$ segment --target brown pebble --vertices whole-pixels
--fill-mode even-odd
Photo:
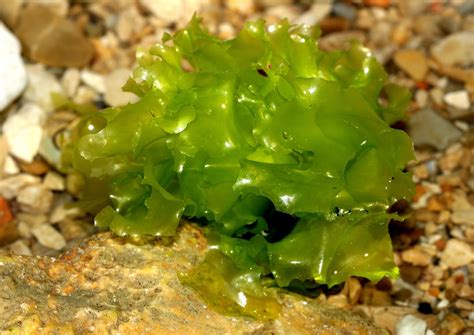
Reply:
[[[49,166],[41,157],[37,156],[31,163],[24,162],[20,160],[18,162],[20,169],[24,172],[34,175],[40,176],[45,174],[49,171],[50,167]]]
[[[422,272],[421,268],[417,266],[406,264],[404,264],[399,267],[400,271],[400,275],[403,280],[407,282],[412,284],[416,282],[420,277]]]
[[[453,313],[450,313],[441,321],[438,327],[434,330],[435,334],[442,335],[451,335],[460,334],[466,327],[465,322],[457,315]]]
[[[48,8],[37,2],[31,2],[21,13],[16,31],[17,36],[21,40],[27,54],[31,60],[52,66],[63,67],[80,67],[88,64],[93,55],[93,47],[76,25],[71,21],[65,18],[58,16]]]
[[[3,246],[8,244],[16,240],[18,237],[17,223],[15,220],[11,220],[13,221],[10,221],[5,224],[0,225],[0,246]]]
[[[397,66],[405,72],[413,79],[417,81],[421,81],[425,78],[428,71],[428,65],[427,60],[425,56],[422,52],[415,50],[400,50],[395,53],[394,57],[394,61]]]

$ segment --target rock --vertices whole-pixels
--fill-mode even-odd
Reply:
[[[11,28],[15,26],[22,6],[24,1],[25,0],[12,0],[8,1],[0,1],[0,21],[4,21],[6,25]]]
[[[325,51],[346,50],[350,49],[352,41],[358,41],[363,45],[366,41],[366,34],[361,31],[344,31],[342,32],[335,32],[324,36],[320,39],[318,43],[320,48]]]
[[[64,92],[67,96],[67,97],[71,98],[74,96],[79,85],[80,79],[80,71],[74,68],[70,68],[66,70],[61,79],[61,84],[63,88]]]
[[[17,240],[9,245],[7,248],[9,250],[13,253],[17,255],[32,256],[32,253],[30,249],[24,240]]]
[[[311,6],[309,10],[303,13],[295,22],[297,24],[315,25],[328,15],[330,14],[332,7],[332,0],[321,2],[316,2]]]
[[[136,6],[128,6],[127,9],[120,13],[116,24],[115,29],[120,40],[124,42],[129,42],[135,34],[140,33],[145,26],[146,22],[141,14],[138,11]]]
[[[15,198],[20,191],[24,188],[30,185],[38,185],[42,180],[38,177],[26,174],[20,174],[11,177],[0,179],[0,195],[4,197],[9,200]]]
[[[463,31],[465,32],[460,32],[449,35],[432,46],[430,51],[433,57],[440,63],[446,66],[459,65],[467,66],[468,65],[474,63],[474,31]]]
[[[43,132],[41,125],[43,124],[46,115],[43,109],[37,105],[31,104],[26,104],[17,112],[9,115],[4,124],[2,129],[9,145],[9,152],[16,157],[26,162],[32,162],[39,149]]]
[[[33,161],[29,163],[27,162],[19,161],[19,166],[22,172],[25,172],[34,175],[42,176],[48,172],[50,168],[48,164],[41,158],[41,157],[37,156],[33,159]]]
[[[66,242],[62,235],[58,231],[48,224],[41,224],[32,228],[31,231],[41,245],[54,250],[60,250],[66,246]]]
[[[444,101],[449,105],[455,108],[463,110],[466,110],[470,108],[470,100],[468,92],[465,90],[462,90],[458,91],[450,92],[444,95]]]
[[[21,171],[20,170],[17,163],[16,162],[9,154],[5,159],[5,161],[3,167],[3,173],[7,175],[12,175],[17,174]]]
[[[166,22],[166,23],[170,23],[180,21],[188,21],[192,16],[194,12],[198,12],[204,1],[194,0],[177,0],[173,1],[163,0],[139,0],[140,4],[146,8],[157,17]]]
[[[52,204],[53,198],[52,192],[42,185],[30,185],[32,186],[27,186],[19,191],[17,198],[18,203],[19,203],[22,210],[28,213],[37,214],[47,213],[50,209]]]
[[[99,93],[104,93],[105,91],[105,85],[104,78],[102,75],[98,74],[86,69],[87,70],[82,70],[80,74],[81,79],[85,84]]]
[[[445,149],[448,145],[459,140],[462,136],[462,132],[449,122],[430,109],[424,109],[411,116],[409,120],[409,125],[410,127],[409,132],[414,142],[415,146],[429,145],[441,150]]]
[[[223,315],[206,306],[198,293],[180,282],[178,275],[189,270],[201,261],[207,245],[202,231],[190,225],[186,224],[180,227],[173,243],[165,239],[150,243],[133,243],[129,240],[117,238],[108,233],[99,234],[57,257],[38,257],[0,256],[0,331],[32,333],[36,326],[44,333],[82,332],[86,330],[103,333],[118,331],[125,334],[150,333],[160,334],[177,333],[209,334],[238,333],[315,334],[331,334],[344,332],[348,334],[381,334],[385,332],[352,312],[335,308],[295,294],[279,293],[277,297],[283,307],[278,319],[274,321],[256,320],[244,317]]]
[[[254,0],[227,0],[226,3],[227,8],[234,11],[247,15],[252,14],[255,10],[255,5]]]
[[[111,106],[119,106],[134,102],[138,100],[137,96],[129,92],[123,92],[122,87],[126,82],[131,74],[131,70],[125,68],[121,68],[115,70],[105,77],[105,92],[104,99],[107,104]]]
[[[426,330],[427,326],[426,321],[420,319],[412,315],[406,315],[396,324],[395,331],[395,335],[425,335]]]
[[[88,64],[93,55],[93,48],[89,40],[85,37],[76,24],[66,18],[59,16],[51,9],[41,3],[35,2],[31,2],[21,13],[16,31],[17,36],[19,37],[29,58],[33,61],[56,67],[80,67]]]
[[[411,78],[417,81],[422,81],[425,77],[428,72],[428,64],[427,60],[425,56],[422,52],[415,50],[398,50],[394,55],[394,61],[398,67],[408,74]]]
[[[43,184],[47,189],[54,191],[63,191],[65,188],[65,182],[63,177],[57,173],[49,171],[46,175],[44,179]]]
[[[43,65],[39,64],[27,65],[28,83],[24,96],[24,100],[30,101],[39,105],[47,112],[52,111],[54,107],[51,98],[52,93],[63,94],[63,90],[58,80],[54,76],[54,75],[47,71]]]
[[[452,239],[448,240],[445,248],[442,253],[440,259],[450,268],[457,268],[468,264],[474,261],[474,251],[472,247],[468,244],[458,239]]]
[[[6,108],[11,102],[17,98],[20,93],[24,90],[27,80],[26,72],[21,55],[21,49],[20,44],[15,36],[0,22],[0,46],[1,44],[0,53],[0,111]]]
[[[417,266],[427,266],[431,264],[431,256],[420,248],[414,247],[415,248],[408,249],[401,252],[401,257],[404,262]]]
[[[464,209],[454,210],[451,216],[451,221],[456,224],[462,224],[473,225],[474,227],[474,207],[472,207],[468,209]]]

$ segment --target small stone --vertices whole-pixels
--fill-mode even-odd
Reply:
[[[97,96],[97,92],[87,86],[83,85],[79,86],[77,91],[74,97],[73,96],[73,101],[79,104],[84,104],[93,103]]]
[[[60,250],[66,246],[66,242],[63,236],[55,229],[51,226],[47,224],[42,224],[32,228],[32,233],[36,238],[40,244],[48,248],[56,250]]]
[[[38,185],[42,180],[38,177],[26,174],[20,174],[8,178],[0,179],[0,195],[4,197],[9,200],[10,200],[17,196],[18,193],[24,188],[31,185]]]
[[[26,70],[21,55],[21,49],[20,44],[16,37],[0,22],[0,91],[0,111],[6,108],[11,102],[17,98],[20,93],[24,90],[27,82]]]
[[[17,255],[32,256],[32,253],[26,242],[23,240],[18,240],[8,245],[7,249],[11,251],[13,253]]]
[[[467,327],[463,319],[457,315],[453,313],[449,313],[440,323],[438,327],[435,330],[436,334],[449,334],[447,335],[456,334],[462,334],[463,330]],[[448,299],[443,301],[445,301],[449,303]]]
[[[456,224],[464,224],[473,225],[474,227],[474,207],[472,207],[468,209],[464,209],[456,210],[452,213],[451,218],[452,222]]]
[[[326,51],[343,50],[349,50],[353,41],[357,41],[363,44],[366,42],[366,34],[361,31],[343,31],[341,32],[336,32],[328,34],[322,37],[319,41],[319,46],[322,50]]]
[[[474,252],[469,244],[457,239],[450,239],[447,243],[445,248],[440,257],[443,262],[450,268],[457,268],[468,264],[474,261]]]
[[[10,114],[4,124],[2,129],[9,145],[9,152],[16,157],[26,162],[32,162],[34,157],[38,152],[42,136],[43,136],[43,131],[41,126],[46,116],[44,110],[39,106],[32,104],[25,104],[19,111],[13,114]]]
[[[402,260],[407,263],[417,266],[427,266],[431,264],[431,256],[423,250],[420,248],[415,247],[413,248],[402,251],[401,256]]]
[[[61,67],[80,67],[88,64],[93,55],[93,48],[90,42],[83,34],[77,25],[68,19],[57,15],[54,11],[40,3],[36,2],[31,2],[21,13],[16,33],[22,42],[30,59],[37,62],[52,66]]]
[[[57,15],[62,17],[66,16],[67,12],[68,12],[69,6],[68,0],[42,0],[42,4],[50,10]]]
[[[407,264],[403,264],[399,267],[400,269],[400,275],[403,280],[408,283],[413,284],[420,278],[422,271],[420,267]]]
[[[415,94],[415,99],[419,108],[421,109],[426,107],[427,105],[428,99],[428,95],[427,91],[423,90],[417,90]]]
[[[31,230],[31,226],[28,224],[22,221],[19,221],[17,227],[19,235],[20,236],[28,239],[32,237]]]
[[[412,116],[409,121],[410,128],[409,132],[416,146],[430,145],[440,150],[445,149],[450,144],[459,140],[462,136],[462,132],[449,122],[430,109],[423,109]]]
[[[438,62],[446,66],[459,65],[466,66],[474,62],[474,31],[464,31],[462,32],[454,33],[439,41],[431,47],[431,53]]]
[[[400,50],[395,53],[394,58],[396,65],[409,75],[412,78],[417,81],[422,81],[425,77],[428,72],[428,65],[427,60],[423,53],[415,50]]]
[[[17,223],[14,219],[5,224],[0,225],[0,246],[3,246],[12,242],[16,240],[18,237]]]
[[[68,218],[74,218],[80,216],[81,216],[82,212],[81,211],[78,207],[69,207],[65,204],[61,204],[57,206],[53,209],[53,210],[50,217],[50,222],[54,224],[63,221]]]
[[[81,79],[85,84],[99,93],[104,93],[105,91],[105,85],[104,78],[102,75],[98,74],[86,69],[81,71]]]
[[[397,2],[401,12],[404,16],[413,16],[418,15],[424,12],[428,4],[428,2],[422,1],[402,0],[398,0],[398,2]]]
[[[154,15],[167,23],[170,23],[180,21],[186,21],[192,16],[194,12],[198,12],[201,6],[203,1],[193,0],[177,0],[173,1],[163,0],[139,0],[140,4],[154,14]]]
[[[19,161],[19,165],[22,172],[25,172],[34,175],[36,175],[40,176],[45,174],[48,172],[50,168],[48,164],[40,157],[36,156],[32,162],[30,163]]]
[[[456,308],[464,310],[470,310],[470,311],[474,310],[474,304],[467,300],[463,299],[459,299],[455,301],[454,306]]]
[[[142,31],[146,23],[142,15],[140,15],[138,11],[136,6],[129,6],[119,15],[117,23],[115,29],[120,40],[126,42],[130,42],[130,41],[134,35]]]
[[[253,13],[255,10],[255,5],[254,0],[227,0],[226,3],[227,8],[231,10],[237,11],[237,12],[248,15]]]
[[[105,92],[104,99],[107,104],[111,106],[120,106],[135,102],[139,99],[137,96],[129,92],[123,92],[122,87],[126,82],[131,75],[131,70],[124,68],[115,70],[105,77]]]
[[[396,335],[425,335],[427,327],[426,321],[420,319],[412,315],[405,315],[396,325]]]
[[[42,185],[32,185],[24,188],[18,193],[17,200],[22,210],[28,213],[36,214],[47,213],[50,209],[52,204],[53,198],[52,192]]]
[[[345,18],[349,20],[349,21],[353,21],[357,16],[357,11],[355,7],[341,2],[336,2],[333,7],[332,10],[334,14]]]
[[[47,71],[43,65],[39,64],[27,65],[28,81],[27,89],[24,94],[24,99],[33,103],[37,104],[47,112],[53,111],[54,106],[51,98],[51,94],[54,93],[63,94],[63,90],[58,80],[54,76],[54,75]]]
[[[65,219],[67,220],[61,221],[58,225],[60,230],[65,240],[69,241],[77,239],[82,239],[88,236],[93,231],[94,227],[92,224],[86,221],[82,221],[69,219]]]
[[[296,20],[295,24],[300,24],[313,25],[319,22],[328,15],[330,14],[332,7],[332,1],[316,2],[311,6],[309,10],[305,12]]]
[[[80,71],[74,68],[70,68],[66,70],[61,79],[61,84],[66,95],[70,98],[74,96],[79,85],[80,79]]]
[[[9,1],[0,1],[0,21],[3,21],[9,27],[13,27],[15,26],[23,4],[24,0],[11,0]]]
[[[20,171],[19,167],[15,160],[9,155],[5,158],[5,160],[3,168],[3,173],[7,175],[11,175],[18,174]]]
[[[64,178],[60,175],[54,172],[48,172],[45,177],[43,183],[43,184],[47,189],[55,191],[63,191],[65,188],[65,183]]]
[[[468,92],[464,90],[459,90],[461,91],[456,91],[447,93],[444,97],[444,101],[449,105],[458,109],[466,110],[470,108],[470,101]]]

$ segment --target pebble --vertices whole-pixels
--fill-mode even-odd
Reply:
[[[349,20],[349,21],[353,21],[357,16],[357,10],[352,6],[345,3],[340,2],[336,2],[333,7],[332,10],[334,14],[345,18]]]
[[[336,32],[328,34],[324,36],[319,40],[318,44],[321,49],[326,51],[343,50],[347,50],[351,48],[351,44],[354,40],[358,41],[363,45],[366,41],[366,34],[361,31],[344,31],[340,32]]]
[[[426,321],[420,319],[412,315],[405,315],[401,320],[397,322],[395,332],[396,335],[425,335],[427,327]]]
[[[16,30],[16,34],[22,42],[28,56],[33,61],[56,67],[80,67],[88,64],[92,57],[94,51],[92,45],[89,41],[83,34],[78,25],[66,18],[58,15],[53,10],[37,2],[30,2],[26,8],[22,10]]]
[[[444,95],[444,101],[449,105],[455,108],[459,109],[466,110],[470,108],[470,101],[468,92],[465,90],[460,90],[458,91],[450,92]],[[473,51],[474,53],[474,48]]]
[[[20,44],[16,37],[0,22],[0,91],[0,111],[4,110],[11,102],[15,100],[24,89],[27,82],[26,70],[21,55],[21,49]]]
[[[136,6],[130,6],[121,13],[118,19],[115,29],[118,37],[121,41],[125,42],[129,42],[135,34],[142,31],[146,23],[142,15],[140,15],[138,11]]]
[[[9,152],[16,157],[19,158],[25,162],[32,162],[39,149],[43,134],[43,130],[41,126],[45,118],[45,113],[43,109],[37,105],[31,103],[27,103],[16,113],[10,114],[3,125],[2,129],[9,145]]]
[[[464,224],[473,225],[474,227],[474,207],[472,207],[468,209],[462,209],[453,211],[451,218],[452,222],[456,224]]]
[[[9,200],[10,200],[17,196],[20,190],[30,185],[35,185],[41,183],[41,178],[27,174],[20,174],[2,179],[0,179],[0,195],[4,197]]]
[[[9,27],[14,27],[17,21],[21,8],[23,4],[24,0],[12,0],[10,1],[4,1],[0,2],[0,21],[2,21]]]
[[[105,91],[105,83],[104,78],[101,74],[95,73],[89,70],[82,70],[80,74],[80,75],[82,82],[99,93],[104,93]]]
[[[61,79],[61,84],[64,91],[67,96],[67,97],[72,98],[75,94],[79,85],[80,81],[80,73],[78,69],[74,68],[68,68],[64,73]]]
[[[429,99],[428,92],[424,90],[417,90],[415,94],[415,100],[419,108],[424,108],[427,106],[428,100]]]
[[[415,248],[408,249],[401,252],[401,257],[404,262],[417,266],[427,266],[432,263],[431,262],[431,256],[427,253],[421,249],[417,247],[413,247]]]
[[[296,24],[300,24],[313,25],[319,22],[324,18],[331,12],[332,6],[332,0],[321,2],[315,2],[310,8],[310,9],[303,13],[295,22]]]
[[[465,31],[452,34],[441,40],[432,46],[430,50],[433,57],[440,63],[447,66],[458,65],[466,66],[474,62],[474,31]]]
[[[231,10],[239,12],[245,14],[250,14],[254,12],[255,10],[255,4],[253,0],[227,0],[226,3],[227,8]]]
[[[445,248],[442,253],[440,259],[450,268],[454,269],[468,264],[474,261],[474,252],[469,244],[458,239],[450,239],[447,243]]]
[[[20,172],[20,170],[17,163],[16,162],[9,154],[5,159],[3,167],[3,173],[7,175],[12,175],[16,174]]]
[[[43,185],[48,189],[54,191],[63,191],[65,188],[65,182],[63,177],[57,173],[49,171],[46,175],[43,181]]]
[[[30,249],[24,240],[19,239],[19,240],[16,241],[10,244],[7,248],[13,253],[17,255],[32,256],[32,253]]]
[[[131,70],[125,68],[121,68],[115,70],[105,77],[104,81],[105,91],[104,99],[107,104],[111,106],[119,106],[134,102],[138,100],[137,96],[129,92],[123,92],[122,87],[126,82],[131,75]]]
[[[37,214],[46,213],[50,210],[53,200],[53,193],[49,190],[43,185],[39,184],[35,185],[27,186],[18,192],[17,200],[19,204],[21,209],[25,212],[33,214]]]
[[[194,12],[198,12],[202,1],[196,0],[177,0],[173,1],[165,0],[139,0],[140,4],[147,9],[154,15],[167,23],[170,23],[180,21],[186,21],[192,16]]]
[[[398,50],[394,55],[394,61],[398,67],[408,74],[411,78],[417,81],[421,81],[425,78],[428,71],[428,64],[427,60],[425,56],[422,52],[415,50]]]
[[[410,128],[409,132],[414,142],[415,146],[429,145],[441,150],[445,149],[448,145],[459,140],[462,136],[462,132],[449,122],[430,109],[427,108],[420,111],[412,115],[412,116],[409,120],[409,124]]]
[[[32,228],[32,233],[36,238],[40,244],[46,247],[56,250],[60,250],[66,246],[66,242],[64,238],[58,231],[48,224],[42,224]]]
[[[39,105],[47,112],[53,111],[54,106],[51,99],[51,94],[54,93],[63,94],[63,89],[59,82],[52,73],[48,72],[42,64],[27,65],[28,81],[27,88],[23,96],[25,100],[33,102]]]

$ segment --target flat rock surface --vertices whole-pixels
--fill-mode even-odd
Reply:
[[[193,290],[181,284],[177,275],[188,270],[199,262],[206,249],[206,240],[199,229],[186,223],[180,230],[175,240],[162,240],[146,243],[122,239],[107,233],[100,233],[72,248],[58,257],[31,257],[0,255],[0,331],[9,331],[30,334],[77,334],[98,333],[129,334],[133,333],[148,334],[221,334],[225,333],[294,334],[386,334],[367,320],[345,310],[339,309],[299,296],[281,291],[277,294],[283,309],[278,320],[270,321],[260,321],[248,318],[225,316],[207,308],[198,294]]]

